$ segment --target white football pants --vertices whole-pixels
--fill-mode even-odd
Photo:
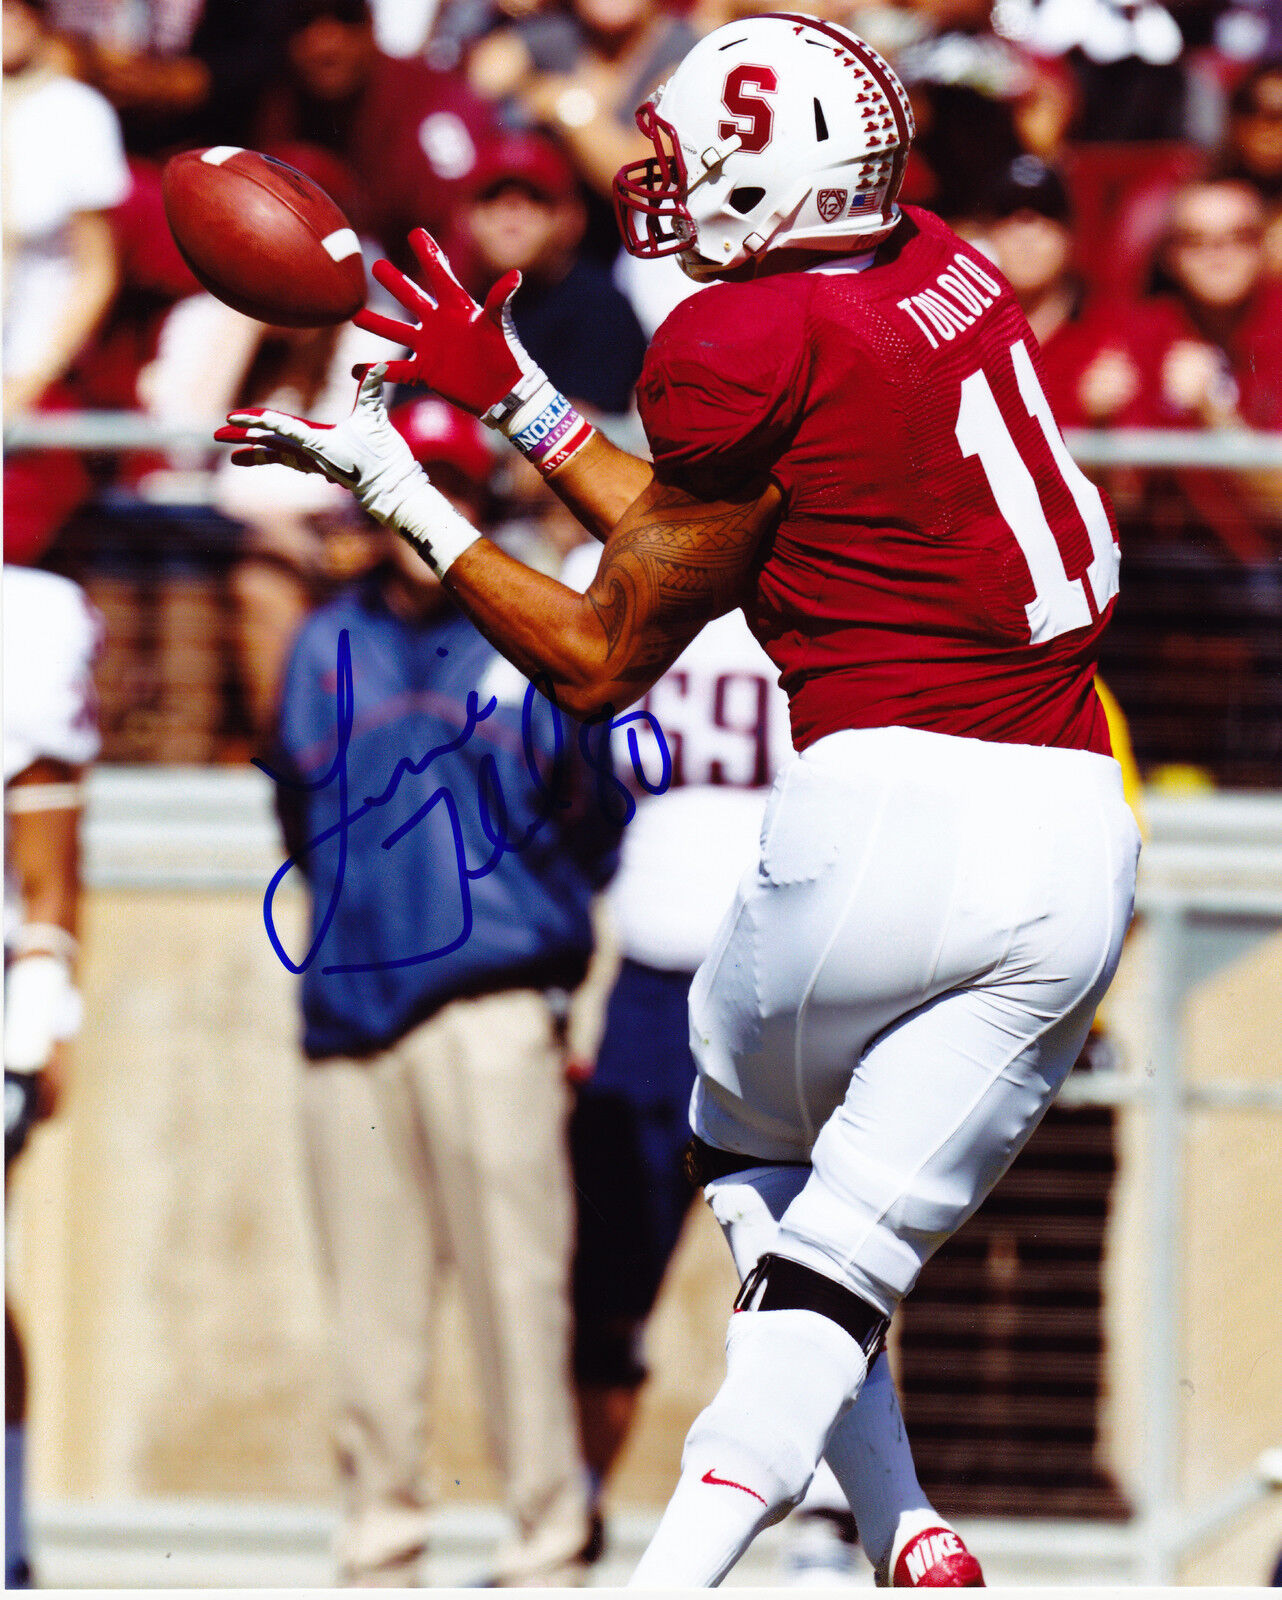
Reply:
[[[842,1283],[889,1315],[913,1285],[926,1259],[975,1211],[1033,1131],[1074,1063],[1115,968],[1132,911],[1139,838],[1115,761],[1092,753],[994,743],[892,727],[841,732],[818,741],[779,775],[764,817],[760,865],[744,881],[691,990],[691,1040],[698,1071],[691,1112],[695,1133],[716,1147],[773,1161],[812,1161],[782,1213],[773,1249]],[[754,1184],[751,1170],[733,1181]]]

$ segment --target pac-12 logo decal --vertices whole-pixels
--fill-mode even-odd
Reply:
[[[819,213],[824,222],[831,223],[843,214],[850,193],[846,189],[826,188],[819,191],[817,197],[817,205]]]
[[[777,91],[777,74],[771,66],[738,64],[729,72],[723,90],[722,103],[736,120],[722,120],[718,126],[718,137],[727,140],[738,134],[740,141],[740,150],[751,153],[760,153],[771,140],[773,129],[773,108],[760,95]],[[758,93],[748,93],[749,88]]]

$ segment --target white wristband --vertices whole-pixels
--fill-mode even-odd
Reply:
[[[35,954],[13,961],[5,975],[4,1066],[9,1071],[31,1073],[45,1067],[55,1043],[70,1038],[78,1031],[82,1012],[80,996],[72,982],[69,966],[59,955]]]
[[[403,469],[395,462],[368,480],[358,491],[360,502],[370,515],[411,542],[438,577],[442,577],[462,551],[482,536],[432,484],[421,466],[410,458]]]
[[[546,478],[561,468],[588,443],[596,430],[555,387],[550,380],[544,378],[532,395],[502,422],[501,430],[511,442]]]
[[[560,398],[559,392],[548,378],[541,371],[538,375],[539,381],[520,397],[520,403],[512,408],[499,424],[500,431],[511,440]],[[515,397],[519,391],[513,391]]]
[[[394,511],[385,519],[376,511],[372,512],[411,543],[437,575],[442,578],[464,550],[483,536],[431,483],[421,470],[416,479],[410,479],[402,485]]]
[[[83,785],[78,781],[61,783],[36,783],[11,787],[5,790],[4,805],[7,813],[15,815],[49,811],[78,809],[83,804]]]

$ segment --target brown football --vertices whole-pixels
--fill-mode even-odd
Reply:
[[[366,279],[359,241],[342,211],[325,191],[300,171],[275,158],[237,147],[220,146],[183,152],[169,159],[163,174],[163,197],[168,224],[180,252],[203,287],[224,303],[266,324],[294,327],[320,327],[346,322],[365,304]]]

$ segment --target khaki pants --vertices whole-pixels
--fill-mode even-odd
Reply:
[[[566,1583],[576,1576],[573,1559],[587,1539],[588,1521],[569,1371],[570,1316],[568,1286],[573,1223],[565,1140],[568,1094],[548,1008],[535,990],[454,1001],[381,1055],[365,1060],[331,1059],[310,1065],[303,1078],[302,1119],[326,1285],[331,1304],[339,1396],[336,1440],[344,1506],[337,1557],[343,1581],[407,1583],[426,1543],[430,1515],[424,1462],[429,1442],[430,1355],[437,1286],[446,1262],[457,1269],[475,1348],[490,1443],[503,1478],[516,1533],[496,1563],[495,1576],[505,1584]]]

